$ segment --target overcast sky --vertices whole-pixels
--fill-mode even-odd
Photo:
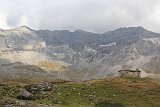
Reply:
[[[59,29],[65,29],[73,31],[73,30],[80,29],[88,31],[97,32],[101,33],[121,27],[137,26],[141,26],[152,31],[160,32],[160,0],[0,0],[0,28],[5,29],[17,27],[23,25],[25,25],[33,29],[48,29],[52,30]]]

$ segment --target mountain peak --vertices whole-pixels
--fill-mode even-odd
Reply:
[[[31,32],[33,30],[26,26],[20,26],[20,27],[13,29],[20,32]]]
[[[31,30],[29,27],[25,26],[21,26],[17,28],[20,29],[26,29]]]
[[[79,29],[78,29],[73,32],[80,33],[92,33],[90,32]]]
[[[85,31],[78,29],[73,32],[85,32]]]
[[[137,32],[141,33],[147,31],[149,31],[140,26],[136,26],[138,27],[123,27],[110,31],[109,31],[103,34],[117,33],[119,34],[121,31],[121,33],[130,32]]]
[[[139,30],[143,31],[147,29],[142,28],[144,27],[138,26],[136,27],[128,27],[128,29]]]
[[[145,30],[143,27],[139,26],[135,27],[123,27],[115,30],[141,30],[141,31]]]

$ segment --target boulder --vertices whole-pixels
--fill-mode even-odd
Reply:
[[[52,87],[52,84],[47,82],[45,83],[36,83],[29,86],[28,91],[33,94],[40,93],[44,93],[46,91],[50,91]]]
[[[19,94],[18,98],[22,100],[27,100],[32,99],[32,94],[25,90],[26,89],[21,89],[19,93]]]

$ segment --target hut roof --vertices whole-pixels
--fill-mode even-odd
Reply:
[[[120,70],[117,72],[123,72],[121,71],[130,72],[142,72],[138,70]]]

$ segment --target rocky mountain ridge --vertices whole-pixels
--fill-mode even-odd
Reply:
[[[78,79],[82,79],[103,78],[109,75],[118,75],[118,70],[123,69],[139,69],[143,70],[147,72],[159,73],[160,69],[158,65],[160,64],[160,34],[149,31],[141,27],[120,28],[116,30],[101,34],[94,33],[78,30],[71,32],[67,30],[57,30],[53,31],[45,30],[33,30],[26,26],[22,26],[14,29],[6,30],[0,30],[0,60],[1,64],[16,62],[22,62],[27,64],[36,65],[40,62],[43,61],[51,62],[60,61],[67,63],[71,66],[61,73],[63,74],[68,78],[76,78],[77,73],[82,76]]]

